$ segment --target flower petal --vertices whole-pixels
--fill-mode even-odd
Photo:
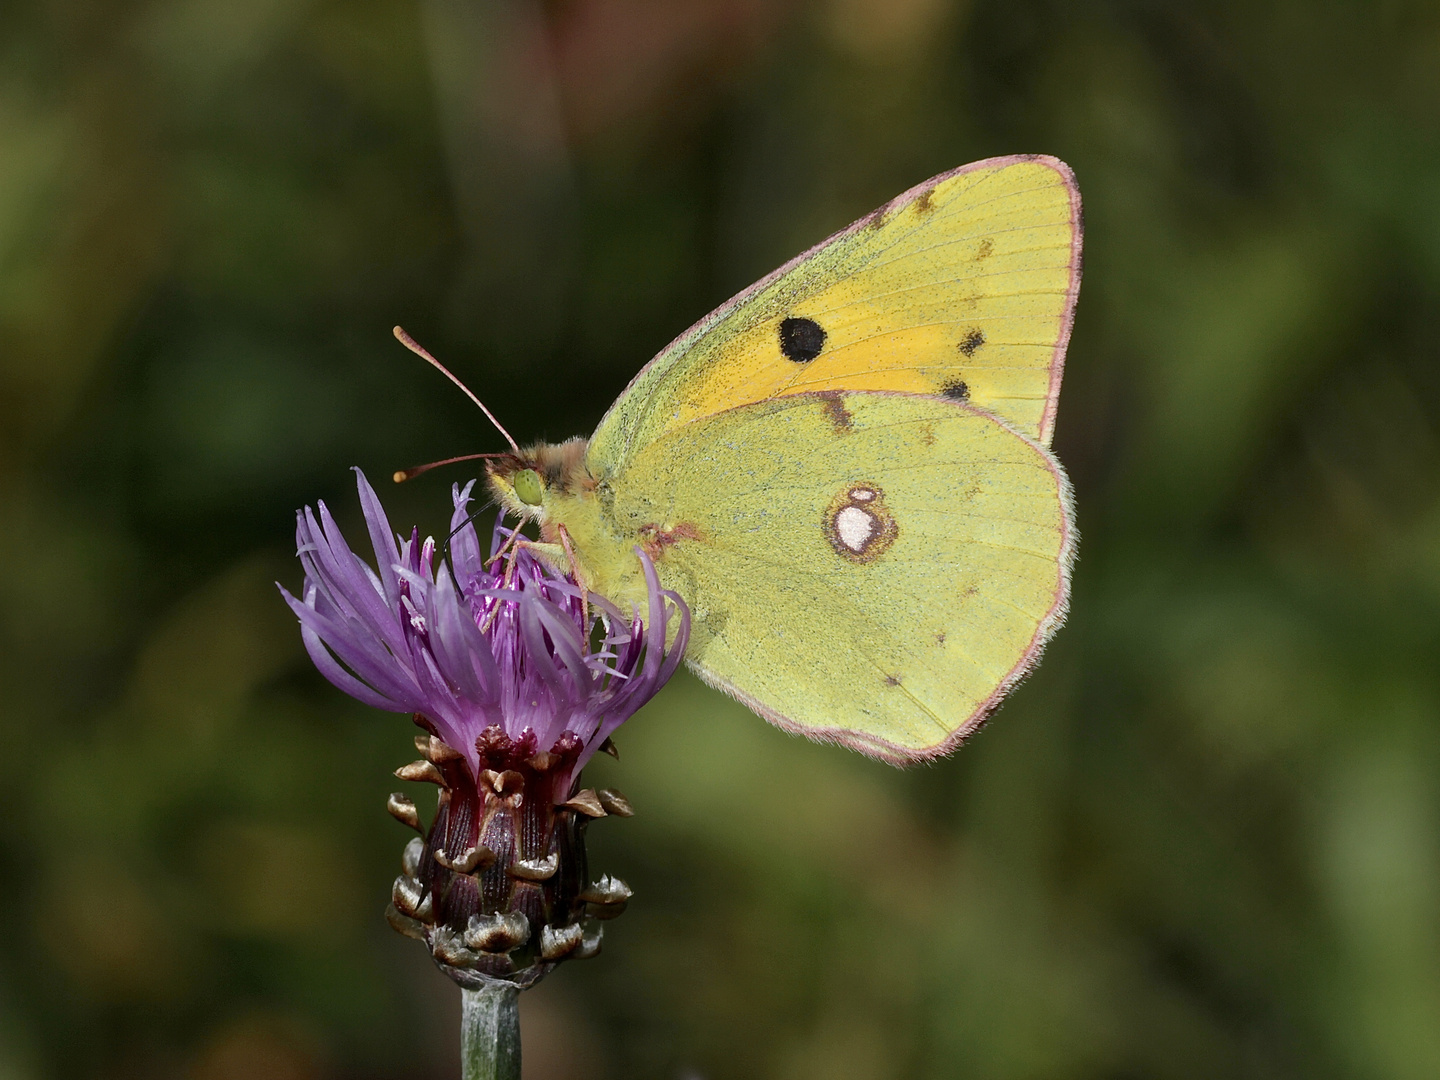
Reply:
[[[398,594],[398,586],[390,569],[398,560],[395,535],[376,493],[361,470],[354,467],[359,495],[365,520],[377,561],[380,579],[383,585],[385,598],[393,603]]]

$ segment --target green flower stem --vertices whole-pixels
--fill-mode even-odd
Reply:
[[[518,1000],[519,989],[501,984],[490,984],[481,990],[462,990],[462,1080],[521,1080],[521,1051]]]

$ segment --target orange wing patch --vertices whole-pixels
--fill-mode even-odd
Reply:
[[[957,175],[883,211],[884,223],[871,231],[890,241],[851,272],[795,302],[793,307],[740,332],[696,371],[672,422],[679,423],[741,404],[797,393],[830,390],[876,390],[940,395],[959,382],[966,386],[966,399],[1001,416],[1029,435],[1048,441],[1078,274],[1079,210],[1068,177],[1047,163],[1028,162],[985,173]],[[994,198],[984,198],[985,186],[1004,176]]]

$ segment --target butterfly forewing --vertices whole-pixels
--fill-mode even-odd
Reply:
[[[920,185],[783,267],[697,324],[647,365],[601,423],[591,442],[589,464],[598,475],[680,426],[738,405],[806,392],[833,390],[885,390],[945,396],[990,410],[1030,437],[1048,445],[1078,283],[1081,230],[1078,194],[1069,168],[1051,157],[1016,157],[974,163]]]

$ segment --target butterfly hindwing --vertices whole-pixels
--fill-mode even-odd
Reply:
[[[697,672],[782,727],[901,762],[945,752],[971,731],[1034,660],[1064,613],[1074,536],[1064,475],[1046,449],[979,409],[939,398],[884,392],[834,392],[783,397],[703,417],[640,448],[611,479],[610,526],[648,546],[664,581],[687,599],[695,618],[688,658]]]
[[[763,279],[690,329],[647,365],[602,421],[590,443],[591,470],[601,472],[686,423],[736,406],[791,394],[832,390],[878,390],[940,395],[986,408],[1031,438],[1048,445],[1078,282],[1081,230],[1078,194],[1069,168],[1055,159],[1037,156],[992,159],[968,165],[920,185]]]

